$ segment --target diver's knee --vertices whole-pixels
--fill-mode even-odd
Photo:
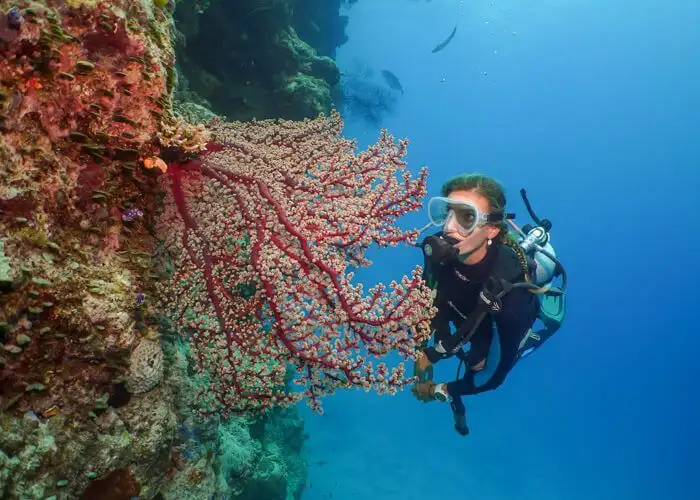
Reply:
[[[486,360],[485,358],[480,361],[471,365],[470,366],[470,370],[474,372],[476,372],[480,371],[484,369],[486,365]]]

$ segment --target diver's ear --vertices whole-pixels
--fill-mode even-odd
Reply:
[[[485,227],[487,227],[487,235],[489,239],[494,240],[495,240],[501,231],[501,229],[500,228],[495,226],[490,225]]]

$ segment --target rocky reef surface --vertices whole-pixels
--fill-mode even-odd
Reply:
[[[203,124],[220,115],[239,120],[274,117],[301,118],[332,110],[340,72],[332,59],[334,48],[344,41],[344,23],[333,1],[320,10],[318,23],[308,16],[312,2],[262,1],[186,0],[175,5],[171,0],[39,0],[0,1],[0,497],[10,499],[299,498],[305,483],[306,466],[302,457],[303,423],[295,409],[276,409],[265,414],[224,419],[198,417],[192,401],[195,386],[188,347],[154,306],[154,283],[158,279],[155,225],[162,194],[158,178],[164,166],[158,155],[169,148],[192,153],[204,148],[208,137]]]

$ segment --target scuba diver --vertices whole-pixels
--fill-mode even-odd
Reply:
[[[431,322],[432,346],[424,345],[415,363],[414,373],[418,381],[412,390],[416,398],[425,402],[438,401],[449,402],[453,413],[455,430],[465,437],[469,432],[462,396],[477,394],[498,388],[518,361],[539,347],[557,331],[563,319],[565,308],[566,273],[556,256],[549,240],[552,223],[535,215],[523,189],[521,195],[536,226],[527,225],[521,229],[513,221],[515,214],[505,212],[506,199],[503,188],[496,180],[481,174],[459,175],[443,184],[440,197],[431,198],[428,205],[430,223],[420,231],[439,225],[443,230],[424,239],[420,244],[424,254],[424,280],[433,290],[438,311]],[[433,383],[433,364],[456,355],[460,361],[454,382]],[[532,329],[538,318],[544,326],[536,332]],[[554,287],[552,281],[561,276],[562,287]],[[465,364],[465,375],[460,378],[461,366]]]

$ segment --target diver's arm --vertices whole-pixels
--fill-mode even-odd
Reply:
[[[435,335],[435,342],[447,339],[450,335],[449,317],[446,313],[438,307],[438,311],[432,319],[431,322],[431,336]],[[422,277],[428,287],[432,290],[434,294],[437,294],[438,282],[430,264],[426,259],[424,265],[424,269]],[[435,299],[433,304],[437,307],[438,306],[437,299]],[[427,345],[427,339],[426,341],[424,345]]]
[[[495,315],[496,329],[493,333],[489,347],[485,368],[478,372],[468,371],[462,379],[447,383],[447,391],[451,397],[475,394],[495,389],[503,383],[507,375],[514,365],[519,345],[522,339],[536,319],[539,307],[538,299],[535,295],[523,289],[514,289],[504,297],[502,311]]]
[[[433,292],[433,305],[437,308],[437,312],[432,318],[430,322],[430,335],[421,342],[421,350],[414,366],[414,375],[420,380],[432,380],[433,372],[432,365],[425,354],[430,338],[434,337],[436,342],[448,337],[450,333],[449,319],[445,311],[438,307],[437,293],[438,283],[435,275],[432,271],[432,267],[426,259],[422,278]]]
[[[442,310],[438,310],[437,314],[433,318],[431,321],[431,336],[434,335],[434,343],[447,340],[451,336],[451,332],[448,315]]]

